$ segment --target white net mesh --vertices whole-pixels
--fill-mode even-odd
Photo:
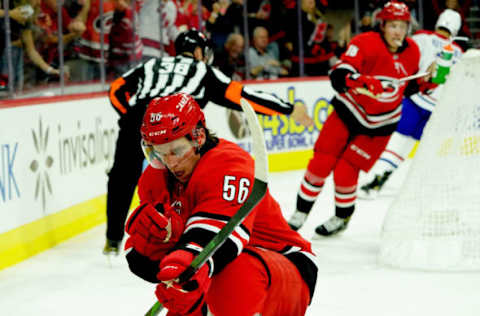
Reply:
[[[480,50],[469,50],[458,64],[454,66],[435,110],[424,131],[423,137],[402,188],[389,210],[384,222],[379,260],[381,263],[397,267],[427,270],[455,271],[480,270],[480,88]]]

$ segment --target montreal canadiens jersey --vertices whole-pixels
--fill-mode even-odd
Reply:
[[[194,244],[203,247],[225,226],[227,222],[238,210],[248,197],[252,189],[254,181],[254,162],[250,155],[236,144],[220,139],[219,143],[204,154],[197,164],[186,187],[173,179],[166,170],[155,169],[149,166],[144,172],[139,182],[138,194],[142,203],[170,203],[181,215],[185,222],[185,228],[179,244]],[[214,274],[218,273],[223,267],[238,256],[246,246],[254,246],[272,250],[283,254],[288,258],[296,258],[292,262],[298,267],[299,271],[315,268],[316,275],[316,267],[312,252],[310,243],[289,227],[283,216],[279,205],[267,191],[266,195],[255,208],[233,232],[226,241],[212,257],[213,261],[209,262]]]
[[[431,31],[420,31],[411,37],[419,47],[421,54],[419,68],[419,72],[425,72],[428,68],[436,59],[442,51],[442,47],[446,45],[451,41],[446,37]],[[419,92],[409,97],[418,106],[428,111],[432,111],[438,99],[439,95],[444,85],[440,85],[432,90],[428,90],[423,92]],[[463,53],[462,49],[455,43],[452,44],[454,50],[453,57],[453,64],[459,61]]]
[[[372,76],[381,81],[385,91],[376,98],[352,89],[337,90],[337,94],[332,102],[338,115],[349,125],[362,132],[375,135],[389,134],[394,131],[395,127],[401,116],[401,102],[407,83],[396,83],[395,80],[418,73],[420,55],[419,48],[413,40],[406,38],[403,46],[395,54],[389,51],[380,33],[376,32],[367,32],[355,36],[349,44],[346,51],[332,70],[331,77],[336,70],[340,70]]]

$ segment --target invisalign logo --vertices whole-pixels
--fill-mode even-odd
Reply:
[[[49,174],[47,173],[52,166],[54,161],[52,157],[47,152],[48,143],[49,139],[49,128],[44,129],[41,118],[40,117],[38,130],[36,131],[32,129],[32,135],[35,148],[37,155],[37,159],[33,160],[30,164],[30,169],[32,172],[37,174],[36,178],[35,189],[35,201],[40,197],[41,198],[43,210],[45,211],[47,193],[52,194],[52,188]]]

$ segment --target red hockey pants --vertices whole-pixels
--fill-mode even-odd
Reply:
[[[216,316],[252,316],[256,315],[269,316],[303,316],[306,310],[310,300],[309,290],[293,263],[281,254],[271,251],[249,247],[250,251],[255,253],[243,253],[232,262],[226,266],[224,270],[214,277],[207,296],[207,302],[212,313]]]

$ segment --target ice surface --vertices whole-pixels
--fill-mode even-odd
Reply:
[[[356,211],[347,230],[342,235],[331,238],[311,241],[319,262],[319,273],[315,297],[307,313],[308,316],[406,316],[416,315],[453,316],[480,316],[480,273],[439,273],[392,269],[377,264],[376,256],[378,252],[381,226],[386,211],[400,185],[404,172],[401,168],[376,201],[358,201]],[[137,278],[129,272],[123,256],[112,259],[110,264],[101,252],[103,247],[105,226],[101,225],[13,267],[0,271],[0,315],[42,315],[94,316],[99,315],[126,316],[143,315],[155,301],[154,286]],[[293,211],[297,189],[304,171],[292,171],[270,174],[271,191],[281,204],[288,219]],[[333,214],[333,190],[330,178],[304,227],[300,231],[307,239],[312,237],[314,228]]]

